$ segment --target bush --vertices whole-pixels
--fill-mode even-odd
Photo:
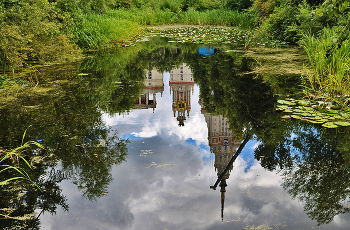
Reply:
[[[280,5],[280,1],[278,0],[255,0],[252,7],[252,10],[258,14],[259,20],[260,23],[274,11],[275,7],[279,6]]]
[[[221,2],[217,0],[183,0],[181,4],[182,4],[183,7],[182,8],[183,11],[187,11],[190,8],[192,8],[199,11],[211,10],[215,9],[222,8]]]
[[[12,68],[23,65],[23,61],[38,61],[43,62],[50,61],[61,60],[70,55],[76,53],[77,49],[70,41],[70,36],[66,34],[66,29],[72,22],[69,15],[62,13],[53,7],[53,5],[44,0],[19,0],[11,4],[4,4],[0,9],[0,57],[0,65],[7,66],[12,66]]]
[[[227,0],[226,3],[225,7],[231,10],[235,10],[240,11],[247,9],[253,5],[253,1],[249,0]]]
[[[299,13],[297,7],[292,7],[294,6],[286,5],[288,6],[277,7],[274,12],[266,21],[265,23],[266,29],[270,35],[275,38],[279,40],[289,42],[295,44],[300,38],[298,31],[298,22],[295,16]]]

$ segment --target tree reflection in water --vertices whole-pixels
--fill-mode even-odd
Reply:
[[[305,210],[309,216],[320,224],[330,223],[336,215],[349,212],[349,167],[345,159],[349,159],[349,133],[348,129],[329,130],[300,121],[280,119],[281,115],[275,111],[276,95],[266,77],[250,73],[251,60],[236,52],[227,53],[224,48],[215,47],[215,54],[204,57],[198,54],[198,47],[193,45],[169,44],[160,46],[156,41],[141,48],[132,48],[112,53],[97,54],[79,65],[62,68],[49,69],[40,71],[57,83],[55,88],[47,87],[47,92],[39,95],[21,95],[17,106],[6,105],[0,108],[0,136],[1,146],[11,148],[19,146],[23,130],[32,125],[27,139],[40,141],[46,150],[35,150],[28,153],[28,161],[37,162],[31,176],[44,191],[40,192],[33,187],[20,181],[1,188],[1,207],[10,207],[12,211],[9,215],[3,208],[0,213],[9,217],[29,215],[27,220],[11,219],[1,219],[4,227],[25,226],[38,229],[40,225],[38,218],[32,218],[33,211],[55,213],[58,206],[68,211],[68,205],[59,185],[64,179],[71,179],[87,199],[94,200],[103,196],[112,180],[111,169],[126,160],[128,141],[115,136],[110,136],[109,128],[103,122],[101,117],[103,113],[114,114],[125,114],[133,108],[144,87],[143,78],[145,68],[150,70],[154,67],[160,71],[170,71],[184,63],[191,67],[195,83],[200,86],[200,96],[202,105],[208,113],[222,116],[228,119],[231,132],[237,140],[241,140],[248,134],[252,134],[259,144],[254,153],[255,158],[267,170],[283,170],[284,174],[283,186],[293,197],[305,201]],[[12,176],[1,173],[1,177]]]

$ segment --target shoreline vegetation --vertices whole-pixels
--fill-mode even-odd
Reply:
[[[303,76],[304,88],[307,96],[316,98],[321,96],[326,100],[330,101],[336,99],[338,104],[349,106],[350,83],[349,79],[350,67],[350,15],[350,0],[226,0],[222,1],[216,0],[103,0],[1,0],[0,8],[0,89],[14,83],[11,73],[18,72],[35,64],[68,61],[81,56],[85,52],[119,48],[131,45],[142,38],[143,34],[150,32],[150,27],[182,25],[198,27],[217,26],[236,30],[235,34],[230,32],[221,34],[208,32],[206,40],[196,41],[204,43],[236,43],[247,50],[256,47],[275,47],[281,45],[299,46],[303,48],[309,59],[309,65],[305,67],[309,72]],[[244,39],[238,40],[233,36],[244,33]],[[194,42],[189,38],[185,42]],[[226,36],[226,41],[220,40]]]

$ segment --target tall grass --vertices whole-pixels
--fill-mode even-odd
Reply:
[[[178,20],[178,15],[169,9],[160,10],[159,8],[154,9],[150,8],[139,9],[137,8],[133,8],[131,9],[125,9],[111,10],[107,12],[107,16],[114,18],[118,20],[126,20],[145,26],[149,25],[154,26],[152,25],[172,24],[177,22]]]
[[[232,26],[237,27],[241,29],[252,29],[256,27],[257,18],[253,15],[246,12],[241,12],[222,9],[209,10],[205,11],[197,11],[191,8],[189,10],[181,13],[179,19],[179,23],[198,25],[211,25]]]
[[[169,9],[159,10],[161,9],[140,9],[134,8],[125,10],[126,9],[112,10],[107,12],[107,16],[120,20],[128,20],[145,26],[149,25],[153,26],[154,25],[174,24],[175,23],[180,24],[203,25],[212,25],[233,26],[238,27],[242,29],[251,29],[255,28],[257,19],[255,16],[246,12],[241,12],[222,9],[218,9],[202,11],[198,11],[193,8],[190,8],[186,11],[173,12]]]
[[[129,20],[116,18],[117,17],[110,17],[107,15],[93,14],[81,15],[76,25],[72,29],[72,33],[76,39],[76,43],[81,47],[93,49],[100,48],[104,46],[110,46],[111,43],[129,39],[137,34],[141,31],[141,26],[137,23]]]
[[[304,35],[304,36],[300,43],[306,52],[309,58],[311,71],[307,78],[311,85],[312,89],[323,95],[334,99],[343,98],[343,103],[347,103],[349,101],[343,97],[348,97],[350,93],[350,41],[348,39],[340,43],[338,38],[339,34],[335,27],[333,29],[325,28],[322,34],[317,38],[311,35]]]

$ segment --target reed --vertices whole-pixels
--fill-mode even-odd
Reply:
[[[141,9],[135,8],[131,8],[133,9],[123,9],[111,10],[106,13],[109,17],[119,20],[127,20],[138,24],[144,26],[151,25],[172,24],[177,22],[178,20],[178,15],[169,9],[160,10],[159,8],[154,9],[152,8],[145,8]]]
[[[218,9],[202,11],[195,10],[194,8],[190,8],[186,11],[182,11],[174,12],[169,9],[164,9],[162,10],[158,8],[154,9],[150,8],[142,9],[134,8],[132,9],[125,9],[111,10],[107,12],[107,15],[118,20],[128,20],[139,24],[144,26],[151,25],[178,24],[205,25],[210,25],[233,26],[238,27],[242,29],[252,29],[256,27],[257,18],[253,15],[246,12],[242,12],[234,11],[223,9]]]
[[[0,174],[5,172],[6,171],[11,171],[15,172],[18,176],[14,176],[5,180],[1,181],[0,180],[0,185],[3,185],[11,181],[16,180],[22,179],[27,180],[34,184],[41,191],[40,187],[33,182],[27,172],[19,166],[19,162],[20,160],[24,162],[26,166],[28,166],[30,170],[32,167],[28,162],[22,155],[23,152],[27,150],[33,145],[34,145],[40,148],[43,148],[43,146],[37,142],[33,141],[29,141],[25,143],[23,143],[24,142],[24,138],[27,130],[23,134],[21,146],[9,151],[4,151],[0,149]],[[14,164],[15,165],[10,165],[5,162],[11,161],[11,159]]]
[[[350,44],[349,39],[342,41],[338,40],[339,33],[336,28],[330,29],[326,27],[318,38],[311,35],[304,35],[300,43],[306,52],[310,61],[309,72],[307,79],[314,91],[318,92],[318,94],[333,100],[342,101],[342,103],[348,103],[348,99],[350,92]]]
[[[256,27],[257,18],[254,15],[243,12],[234,11],[223,9],[218,9],[203,11],[197,11],[191,8],[186,11],[181,13],[179,17],[179,23],[198,25],[211,25],[232,26],[237,27],[241,29],[252,29]]]
[[[87,14],[79,17],[76,25],[72,29],[72,33],[74,36],[77,44],[81,47],[92,49],[100,48],[105,46],[109,47],[112,43],[121,42],[127,40],[139,33],[141,30],[141,26],[137,23],[130,20],[121,19],[113,17],[107,15],[93,14]]]

